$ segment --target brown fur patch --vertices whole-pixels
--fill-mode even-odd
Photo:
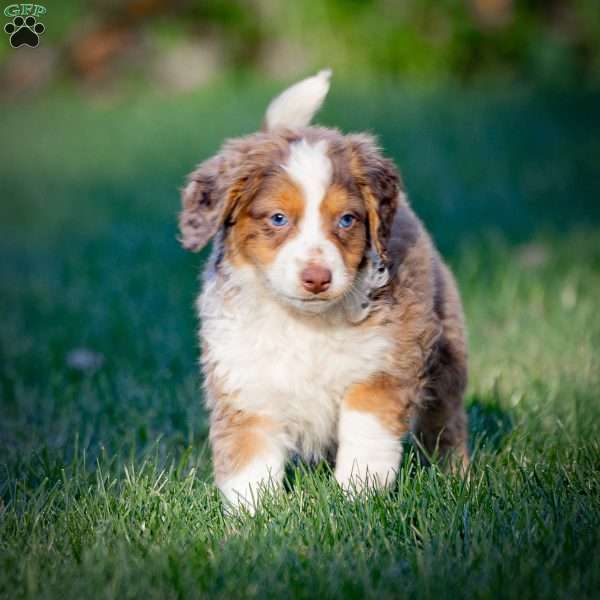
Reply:
[[[347,268],[353,272],[357,269],[363,258],[366,246],[367,237],[366,230],[366,210],[364,202],[359,196],[352,194],[339,184],[334,183],[327,192],[320,206],[323,227],[327,236],[338,248]],[[338,226],[340,218],[347,213],[351,214],[357,219],[349,229],[343,229]]]
[[[276,429],[275,423],[267,417],[247,413],[230,408],[227,404],[218,403],[211,414],[211,421],[210,438],[213,456],[213,465],[216,481],[220,482],[230,477],[248,464],[268,446],[268,435],[273,433]]]
[[[383,426],[399,437],[408,431],[409,411],[411,404],[411,394],[395,379],[384,372],[371,377],[368,381],[353,385],[348,391],[344,399],[344,404],[347,408],[362,412],[366,412],[376,416]]]
[[[295,235],[304,212],[304,202],[301,191],[285,172],[278,172],[262,184],[260,191],[239,213],[232,227],[230,234],[230,241],[227,247],[227,253],[233,264],[244,262],[262,265],[268,265],[273,261],[279,248],[286,241]],[[288,219],[288,225],[281,227],[276,227],[270,221],[270,217],[277,213],[283,213]]]

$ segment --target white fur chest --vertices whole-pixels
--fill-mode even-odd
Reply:
[[[283,306],[250,277],[232,284],[213,274],[206,279],[198,304],[204,353],[203,362],[238,409],[270,416],[283,425],[290,448],[308,457],[320,456],[335,439],[339,405],[347,386],[364,380],[384,367],[392,343],[381,328],[353,326],[341,316],[326,319],[320,316],[298,317]],[[208,397],[208,403],[211,407],[216,399]]]

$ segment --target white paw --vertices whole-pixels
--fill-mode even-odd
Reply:
[[[261,499],[265,494],[272,493],[280,487],[283,474],[283,464],[270,464],[263,459],[254,461],[235,474],[220,483],[219,488],[224,498],[227,512],[234,512],[245,510],[252,514],[258,509]]]
[[[364,465],[361,467],[355,460],[351,466],[347,464],[343,464],[336,469],[335,474],[336,479],[344,491],[352,495],[357,494],[362,494],[370,491],[374,491],[387,488],[394,484],[397,473],[397,468],[387,463],[378,465]]]
[[[348,491],[361,492],[371,489],[381,489],[393,485],[402,455],[402,446],[401,439],[385,428],[375,416],[367,412],[351,410],[344,410],[340,416],[339,429],[339,445],[336,463],[335,476],[341,487]]]

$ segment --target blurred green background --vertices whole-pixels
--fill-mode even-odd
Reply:
[[[231,73],[254,76],[260,79],[289,79],[327,65],[346,78],[406,78],[428,81],[455,79],[469,81],[492,74],[508,82],[521,78],[580,85],[583,79],[597,80],[600,75],[600,11],[596,0],[307,0],[303,2],[278,2],[274,0],[176,0],[172,3],[161,0],[98,1],[83,3],[55,1],[47,5],[48,13],[41,19],[47,27],[35,57],[16,59],[6,43],[0,49],[0,58],[18,65],[4,73],[15,89],[40,86],[58,78],[82,80],[101,86],[122,86],[124,77],[146,82],[164,92],[171,93],[204,85]],[[19,60],[31,62],[30,74],[19,73]]]
[[[199,594],[260,596],[303,595],[392,597],[400,574],[410,597],[593,597],[598,588],[600,377],[600,3],[596,0],[429,0],[188,1],[48,2],[39,47],[11,48],[7,33],[0,37],[0,565],[0,597],[193,597]],[[269,100],[288,84],[328,66],[334,69],[332,89],[317,122],[347,131],[370,130],[403,173],[410,200],[458,276],[470,331],[471,377],[467,399],[473,446],[478,448],[471,487],[417,468],[413,457],[405,459],[398,494],[348,507],[322,472],[300,476],[282,502],[256,522],[224,522],[210,476],[206,421],[199,385],[193,304],[202,257],[186,254],[177,244],[178,189],[195,163],[213,154],[225,138],[256,131]]]

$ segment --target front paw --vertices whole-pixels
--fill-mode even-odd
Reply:
[[[244,511],[254,515],[258,508],[263,497],[268,494],[273,493],[281,486],[282,469],[273,469],[263,463],[250,466],[220,482],[219,487],[223,497],[225,511],[230,514]]]
[[[396,479],[397,469],[388,464],[372,465],[361,465],[355,460],[351,462],[347,461],[337,465],[335,472],[335,477],[338,483],[345,493],[351,496],[361,495],[370,491],[376,491],[392,486]]]

